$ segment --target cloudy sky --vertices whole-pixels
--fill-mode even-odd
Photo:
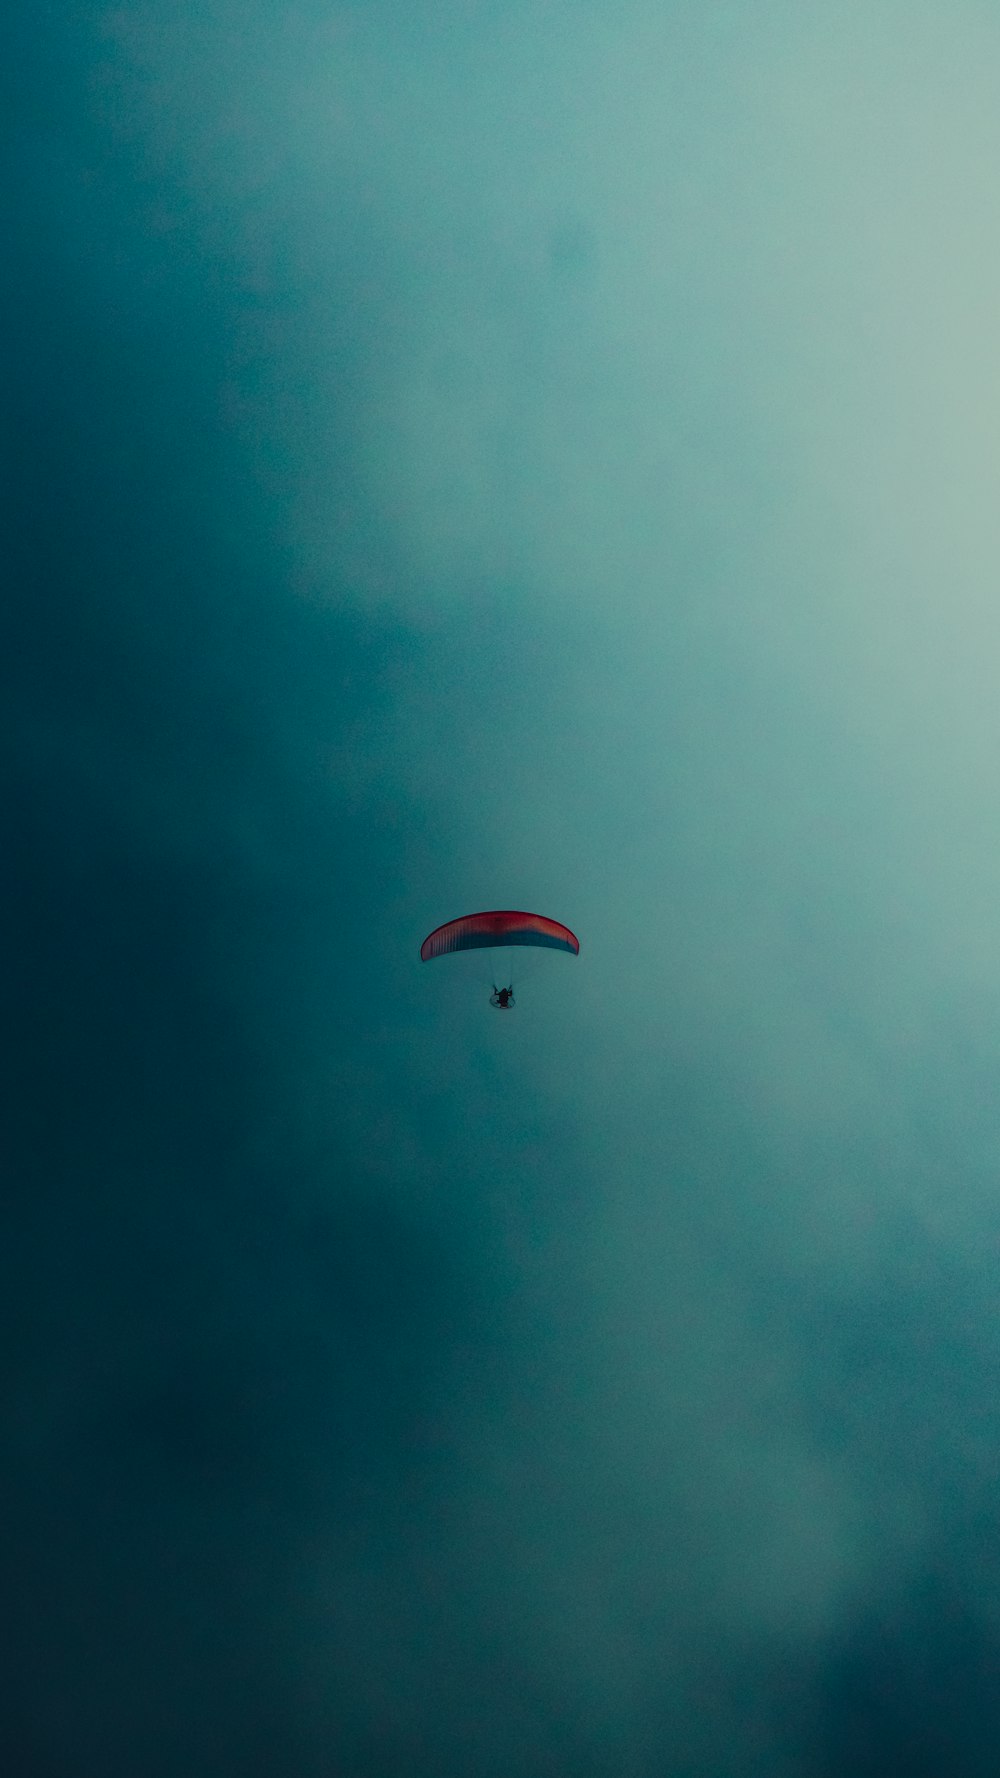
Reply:
[[[0,713],[4,727],[6,1008],[0,1343],[4,1364],[0,1765],[20,1778],[994,1778],[1000,1736],[1000,14],[976,0],[759,0],[442,0],[72,4],[24,7],[7,36],[2,345],[6,443]],[[547,955],[498,1018],[476,959],[416,960],[423,934],[454,915],[491,905],[539,909],[580,934],[580,960]]]

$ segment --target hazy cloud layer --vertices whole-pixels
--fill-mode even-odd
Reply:
[[[8,1042],[2,1340],[7,1365],[3,1766],[20,1775],[625,1778],[993,1774],[998,1744],[997,1326],[998,654],[997,348],[1000,28],[983,7],[410,6],[34,9],[14,40],[5,270],[8,564],[0,670],[7,755]],[[461,910],[537,906],[580,932],[582,955],[526,969],[514,1018],[493,1017],[477,958],[417,963],[423,933]]]

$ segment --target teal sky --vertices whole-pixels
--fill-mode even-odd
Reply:
[[[8,433],[2,707],[8,736],[10,1098],[4,1349],[11,1355],[5,1564],[12,1694],[0,1763],[25,1778],[759,1778],[987,1778],[997,1764],[1000,941],[1000,19],[985,5],[409,4],[165,5],[26,10],[13,38],[3,302]],[[427,930],[487,906],[538,908],[580,934],[581,958],[547,957],[500,1019],[470,959],[416,960]]]

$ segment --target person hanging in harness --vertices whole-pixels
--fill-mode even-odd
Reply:
[[[490,999],[490,1004],[496,1008],[503,1010],[508,1010],[514,1008],[513,987],[497,988],[495,984]]]

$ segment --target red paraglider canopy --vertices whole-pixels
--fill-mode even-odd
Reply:
[[[473,949],[509,946],[537,946],[560,949],[575,955],[579,953],[579,941],[567,927],[556,921],[536,914],[520,911],[498,910],[478,913],[453,920],[434,930],[423,942],[420,952],[421,959],[426,961],[448,953]]]

